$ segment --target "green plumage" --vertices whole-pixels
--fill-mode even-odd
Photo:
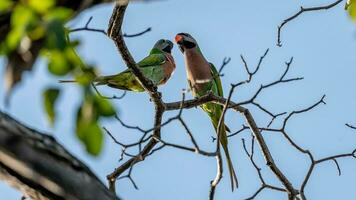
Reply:
[[[210,92],[217,96],[223,97],[223,91],[221,82],[219,74],[215,67],[205,59],[196,41],[190,34],[186,33],[179,33],[175,36],[175,40],[179,46],[179,48],[185,57],[185,61],[188,81],[189,85],[192,90],[193,96],[200,97],[209,93]],[[221,116],[222,116],[223,106],[218,104],[209,102],[201,105],[201,108],[207,113],[211,120],[217,134],[219,134],[219,141],[223,148],[226,158],[230,175],[231,186],[232,190],[238,187],[238,182],[236,174],[233,167],[232,161],[229,154],[228,145],[228,141],[226,131],[229,131],[224,122],[224,119],[222,119],[222,125],[220,126],[220,130],[217,130],[219,121]]]
[[[225,133],[228,131],[230,132],[229,128],[225,124],[223,118],[222,123],[223,123],[220,127],[220,131],[217,130],[219,121],[223,111],[223,106],[215,103],[206,103],[200,106],[207,113],[210,118],[216,132],[221,134],[219,139],[224,151],[227,161],[230,174],[231,183],[232,191],[234,188],[234,184],[237,188],[238,184],[236,176],[230,156],[228,146],[227,134]],[[210,63],[210,67],[213,79],[205,85],[204,90],[199,91],[195,91],[194,96],[199,97],[204,95],[211,91],[212,91],[214,95],[218,96],[223,97],[223,92],[221,80],[218,72],[212,63]]]
[[[173,47],[173,43],[169,40],[159,39],[155,44],[151,50],[148,56],[141,60],[137,65],[145,77],[152,81],[154,85],[158,86],[165,83],[169,79],[175,68],[174,60],[171,54],[171,51]],[[93,81],[96,85],[107,85],[107,86],[123,90],[133,91],[137,92],[141,92],[145,91],[144,89],[130,69],[128,69],[115,75],[103,76],[96,77]],[[59,80],[63,83],[68,83],[77,82],[77,80]]]
[[[206,90],[197,92],[196,95],[198,97],[202,96],[206,94],[211,91],[212,91],[214,95],[218,96],[223,97],[223,91],[221,81],[218,73],[216,69],[213,64],[210,63],[211,72],[213,77],[212,81],[206,83]],[[216,131],[217,133],[218,124],[223,110],[223,106],[215,103],[206,103],[201,106],[204,111],[208,114],[211,120]],[[225,151],[225,147],[226,147],[228,142],[227,141],[226,129],[228,129],[225,125],[225,124],[221,125],[221,132],[220,141]]]
[[[137,64],[144,76],[151,80],[153,84],[158,85],[162,82],[165,77],[164,68],[164,64],[166,60],[164,53],[158,49],[152,49],[150,55],[145,58],[138,63]],[[130,69],[128,69],[118,74],[109,76],[102,76],[98,77],[93,81],[98,85],[107,85],[114,88],[138,92],[143,92],[144,88],[141,85],[136,79],[134,75]]]

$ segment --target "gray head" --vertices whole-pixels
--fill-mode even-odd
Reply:
[[[178,45],[179,45],[179,49],[183,52],[187,49],[191,49],[197,47],[197,42],[190,34],[186,33],[179,33],[175,36],[175,40]]]
[[[169,40],[161,39],[157,41],[154,46],[153,49],[157,49],[167,53],[171,53],[171,51],[173,47],[174,44]]]

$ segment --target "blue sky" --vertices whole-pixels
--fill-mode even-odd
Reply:
[[[224,57],[231,57],[232,61],[224,70],[223,84],[226,95],[231,83],[235,83],[247,78],[239,54],[244,55],[250,67],[255,67],[260,57],[268,47],[269,53],[255,79],[249,86],[239,89],[233,96],[233,101],[241,101],[248,98],[260,85],[276,80],[285,68],[284,62],[293,56],[294,60],[288,77],[305,77],[302,81],[277,86],[262,93],[256,101],[275,113],[297,110],[307,107],[318,101],[325,93],[327,105],[322,105],[308,113],[293,118],[288,125],[287,130],[292,139],[304,148],[309,149],[318,158],[341,153],[350,153],[356,146],[356,132],[345,127],[347,122],[356,124],[356,106],[354,89],[356,70],[356,26],[349,18],[343,9],[343,3],[330,10],[304,14],[284,27],[282,34],[283,48],[276,47],[277,26],[286,18],[298,11],[300,6],[314,6],[329,3],[325,1],[294,1],[290,0],[262,1],[246,1],[226,0],[222,1],[186,0],[169,0],[150,3],[134,3],[128,8],[123,29],[126,33],[135,33],[152,26],[152,31],[140,37],[126,39],[127,43],[136,60],[142,59],[157,40],[163,38],[172,40],[177,32],[189,32],[197,39],[206,58],[219,67]],[[5,108],[3,103],[0,104],[1,109],[34,128],[51,133],[74,154],[86,162],[104,182],[106,175],[119,165],[120,148],[107,137],[102,155],[97,158],[89,157],[73,133],[74,110],[79,103],[80,89],[74,85],[59,85],[56,78],[46,72],[45,61],[38,61],[33,72],[25,74],[23,82],[14,93],[10,108]],[[153,200],[168,199],[207,199],[210,181],[215,175],[216,167],[214,158],[207,158],[187,152],[165,148],[134,167],[133,176],[140,190],[135,190],[127,179],[118,181],[117,186],[118,193],[125,199],[140,199]],[[316,167],[305,193],[309,199],[353,199],[356,161],[350,158],[339,160],[343,176],[338,176],[334,163],[328,162]],[[242,137],[249,141],[251,135],[248,131],[229,139],[230,151],[240,183],[240,188],[231,194],[227,172],[217,190],[217,199],[243,199],[254,193],[259,186],[258,176],[243,150],[241,141]],[[112,74],[125,69],[124,65],[113,43],[106,37],[98,33],[83,32],[71,34],[72,38],[80,38],[82,42],[79,52],[88,62],[98,66],[103,74]],[[277,133],[263,133],[277,164],[297,188],[300,186],[308,166],[308,159],[291,147],[283,137]],[[146,128],[152,128],[154,109],[147,94],[128,93],[125,99],[114,101],[121,117],[126,123]],[[184,110],[183,115],[201,147],[212,151],[214,147],[210,137],[215,134],[207,116],[199,109]],[[166,102],[181,100],[181,90],[187,87],[183,58],[176,46],[173,52],[177,66],[175,73],[168,83],[160,89]],[[54,128],[50,128],[43,111],[41,97],[43,89],[52,85],[63,87],[64,92],[57,107],[59,118]],[[87,11],[68,24],[72,28],[83,26],[89,17],[94,16],[91,27],[106,29],[113,5],[108,4]],[[122,128],[116,120],[107,120],[102,123],[122,142],[131,142],[140,137],[139,133]],[[163,138],[168,141],[190,146],[189,140],[177,122],[163,128]],[[258,146],[256,146],[256,161],[262,169],[263,174],[268,183],[280,186],[278,181],[265,165],[263,158]],[[231,129],[236,130],[242,126],[243,118],[230,110],[225,121]],[[18,199],[22,195],[0,181],[0,195],[5,199]],[[253,107],[249,107],[259,126],[266,126],[269,116]],[[266,190],[255,199],[287,199],[285,194]],[[121,91],[104,88],[99,88],[107,95],[115,94],[120,95]],[[0,87],[0,102],[4,101],[4,87]],[[176,113],[172,112],[165,114],[165,120]],[[0,72],[2,77],[4,66]],[[276,128],[281,123],[276,122]]]

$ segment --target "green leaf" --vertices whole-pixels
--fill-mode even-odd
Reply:
[[[352,0],[348,2],[350,3],[349,4],[347,8],[348,10],[348,12],[352,19],[356,22],[356,0]]]
[[[90,154],[95,155],[99,155],[102,149],[103,143],[103,135],[102,130],[99,126],[97,122],[94,122],[90,124],[85,131],[86,131],[86,135],[85,140],[86,149]]]
[[[30,31],[28,31],[28,36],[33,40],[37,40],[41,39],[45,36],[46,32],[46,30],[44,26],[40,25],[35,27]]]
[[[55,0],[27,0],[28,5],[36,11],[40,13],[45,13],[49,11],[49,9],[53,7],[55,3]]]
[[[58,76],[62,76],[65,75],[71,71],[72,67],[72,66],[68,61],[64,53],[60,51],[54,50],[53,51],[52,50],[48,56],[49,58],[48,70],[53,74]]]
[[[80,115],[79,114],[79,119],[77,119],[77,127],[76,129],[78,138],[80,139],[85,146],[88,153],[89,153],[96,156],[100,154],[103,144],[103,135],[102,130],[99,126],[97,121],[88,121],[84,120],[84,116]]]
[[[6,39],[6,46],[10,49],[8,50],[12,50],[16,49],[19,44],[21,40],[21,39],[25,33],[25,30],[23,29],[17,28],[13,28],[9,33]]]
[[[15,49],[19,44],[23,36],[25,35],[28,28],[34,21],[35,17],[33,12],[29,9],[26,7],[19,5],[17,5],[14,9],[11,18],[11,30],[9,34],[6,39],[6,43],[8,48],[11,50]]]
[[[46,89],[43,94],[44,102],[44,107],[47,114],[48,119],[51,125],[53,126],[55,121],[56,116],[55,105],[58,97],[60,93],[60,90],[56,88],[48,88],[50,89]]]
[[[14,2],[11,0],[1,0],[0,3],[0,12],[2,12],[8,9],[12,6]]]
[[[27,7],[24,6],[20,4],[21,5],[17,5],[14,9],[11,18],[11,26],[14,28],[26,28],[26,27],[29,23],[35,19],[35,13],[33,13],[33,11]]]
[[[66,46],[67,48],[66,33],[65,28],[63,23],[61,21],[57,20],[51,20],[47,25],[47,30],[46,47],[49,49],[54,49],[65,50]]]
[[[100,116],[107,117],[115,116],[116,112],[114,108],[109,100],[103,98],[96,95],[94,104],[96,107]]]
[[[46,21],[57,20],[61,20],[59,21],[64,22],[68,21],[71,16],[73,12],[72,10],[67,8],[61,7],[53,9],[44,16],[44,18]]]
[[[77,117],[76,121],[77,135],[79,138],[83,140],[85,136],[86,135],[82,135],[83,132],[79,131],[84,127],[91,123],[91,122],[96,121],[98,120],[98,116],[94,106],[93,105],[93,96],[88,94],[84,94],[85,98],[84,101],[78,109],[77,112]]]

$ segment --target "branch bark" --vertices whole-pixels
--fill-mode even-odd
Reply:
[[[161,98],[161,94],[157,91],[157,87],[148,79],[143,75],[132,56],[125,43],[123,34],[122,33],[122,25],[126,9],[128,5],[128,1],[126,2],[117,1],[112,14],[109,24],[107,34],[114,42],[127,67],[132,70],[133,73],[142,86],[143,86],[150,96],[154,104],[155,108],[155,118],[154,125],[153,136],[140,153],[136,156],[128,160],[124,164],[117,168],[110,174],[107,177],[109,184],[110,189],[115,192],[115,183],[117,178],[124,172],[128,169],[132,167],[136,163],[145,159],[156,145],[159,141],[161,136],[161,131],[160,127],[161,125],[163,112],[165,111],[165,105]]]
[[[232,101],[227,102],[228,107],[243,115],[251,131],[255,137],[263,153],[266,162],[269,167],[286,189],[290,200],[295,200],[299,192],[294,188],[292,184],[284,174],[275,163],[267,145],[264,139],[249,110],[237,104]],[[190,100],[186,101],[182,103],[180,102],[166,103],[166,110],[173,110],[181,108],[190,108],[209,102],[213,102],[221,105],[225,105],[227,101],[225,98],[215,96],[211,93],[208,94],[198,99]]]
[[[72,155],[51,136],[39,132],[27,127],[6,114],[0,112],[0,179],[5,181],[22,192],[27,197],[34,200],[53,199],[80,200],[78,199],[95,200],[99,199],[106,200],[115,200],[120,199],[112,193],[105,186],[86,165]]]
[[[293,20],[303,13],[305,12],[318,11],[323,10],[327,10],[334,7],[335,6],[342,2],[344,0],[338,0],[334,2],[327,5],[321,6],[311,7],[305,8],[302,6],[301,6],[299,11],[293,15],[284,20],[283,21],[278,27],[277,32],[277,46],[280,47],[282,46],[281,37],[281,33],[283,26],[284,26],[289,22]]]

